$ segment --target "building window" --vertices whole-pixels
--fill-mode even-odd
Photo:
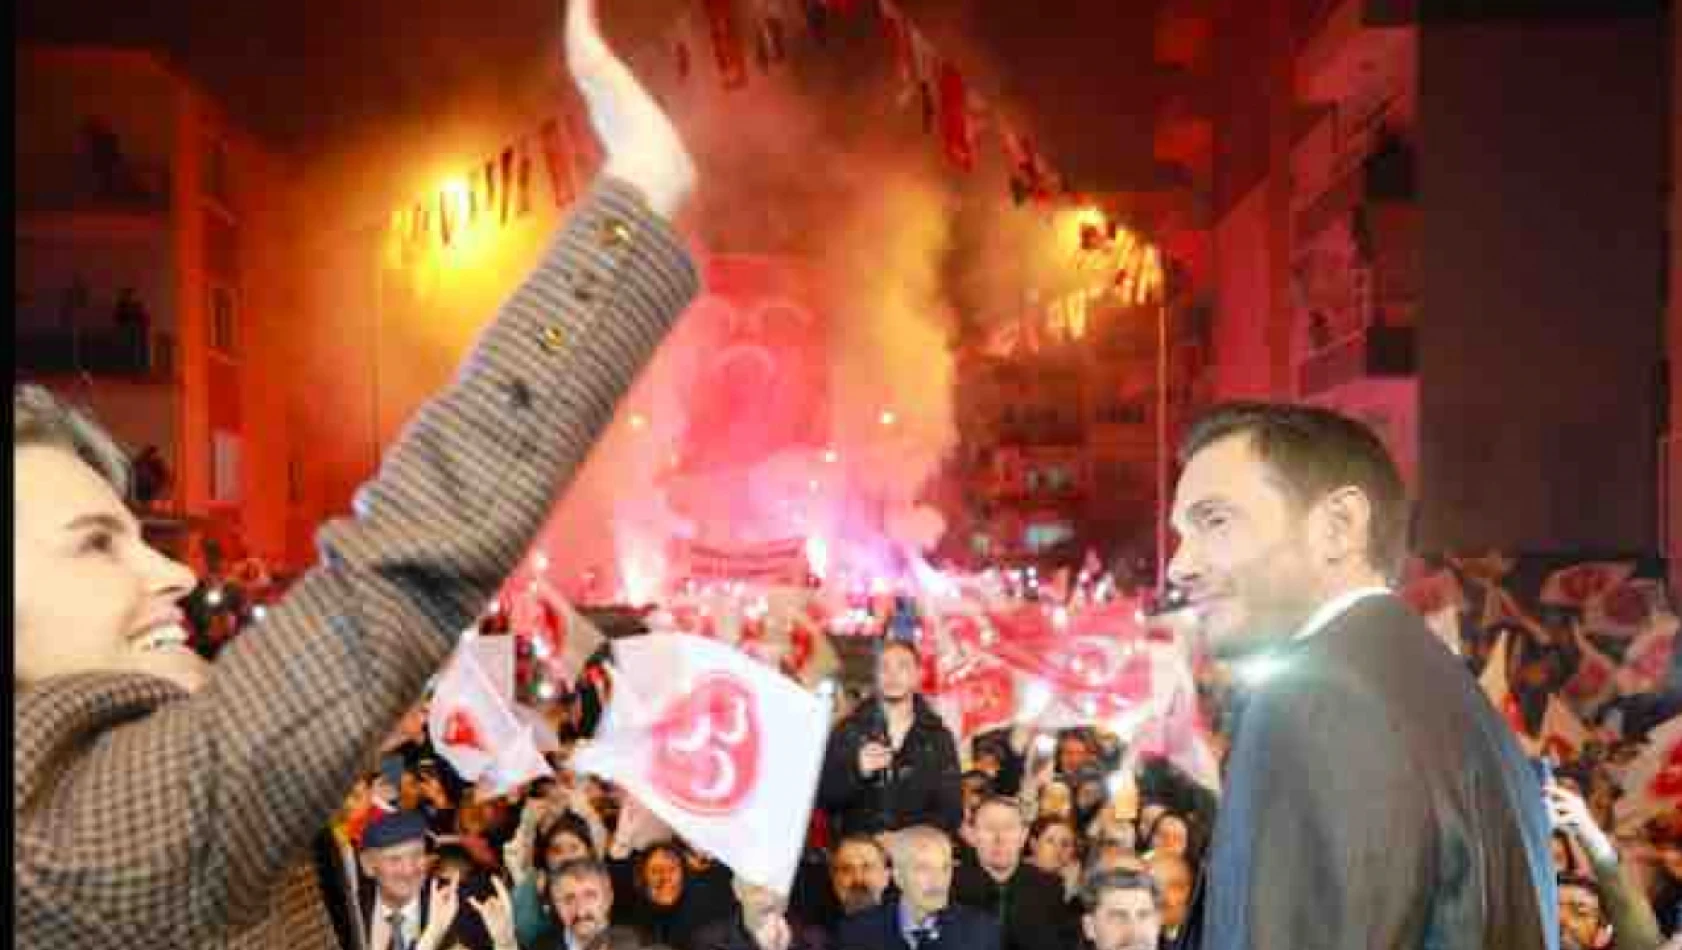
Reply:
[[[213,350],[230,357],[238,355],[238,330],[236,298],[231,288],[213,284],[210,291],[210,345]]]
[[[1073,527],[1065,522],[1034,523],[1025,529],[1024,545],[1030,552],[1041,553],[1073,539],[1075,535]]]
[[[206,140],[202,163],[202,190],[205,196],[212,199],[224,207],[232,209],[228,150],[225,142],[217,138],[210,138]]]
[[[288,461],[288,498],[289,504],[295,507],[301,505],[304,500],[304,469],[302,460],[294,455]]]
[[[213,278],[231,282],[237,281],[239,274],[239,241],[237,225],[227,213],[208,206],[202,209],[204,262],[206,270]]]
[[[219,430],[212,434],[212,503],[233,504],[239,501],[240,493],[239,489],[240,437],[235,433]]]

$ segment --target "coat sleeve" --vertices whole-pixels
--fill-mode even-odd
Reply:
[[[831,732],[826,747],[821,773],[817,799],[819,806],[827,812],[845,812],[854,802],[863,787],[857,768],[858,752],[861,745],[858,729],[852,727],[850,721],[845,721]]]
[[[1417,945],[1426,911],[1417,905],[1421,894],[1428,893],[1434,846],[1426,794],[1408,758],[1398,728],[1378,702],[1355,687],[1328,675],[1278,677],[1247,709],[1235,749],[1210,876],[1203,950],[1331,950],[1358,946],[1393,947]]]
[[[937,824],[949,833],[956,834],[963,821],[962,775],[954,737],[950,730],[942,724],[938,727],[934,743],[935,760],[934,787],[933,792]]]
[[[557,492],[570,481],[635,378],[697,289],[696,274],[680,238],[625,184],[605,178],[585,197],[531,272],[504,302],[450,384],[423,406],[355,499],[351,516],[329,523],[318,535],[319,559],[261,625],[227,647],[203,690],[137,721],[103,732],[54,782],[44,817],[19,831],[14,865],[22,912],[34,907],[56,932],[105,934],[128,946],[202,945],[226,924],[251,922],[264,914],[277,880],[331,815],[381,739],[493,595],[542,525]]]
[[[1593,869],[1605,911],[1605,918],[1613,927],[1613,939],[1612,950],[1652,950],[1662,942],[1663,938],[1653,909],[1627,867],[1617,860],[1607,862],[1594,862]]]
[[[533,872],[525,877],[515,886],[511,896],[516,929],[516,937],[521,947],[532,947],[550,928],[542,907],[543,896],[537,885],[537,873]]]

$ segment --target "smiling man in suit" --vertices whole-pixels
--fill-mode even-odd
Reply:
[[[997,922],[981,911],[951,903],[954,857],[951,839],[940,829],[927,825],[910,827],[892,835],[890,841],[894,878],[900,892],[897,897],[843,920],[837,940],[841,950],[1000,950],[1000,936]]]
[[[1190,429],[1172,516],[1181,540],[1168,574],[1184,590],[1212,651],[1235,662],[1264,661],[1269,674],[1250,690],[1235,727],[1200,923],[1181,944],[1213,950],[1304,950],[1354,947],[1539,950],[1557,947],[1556,901],[1541,786],[1513,737],[1462,665],[1391,590],[1405,558],[1409,503],[1398,471],[1381,442],[1366,426],[1333,412],[1309,406],[1239,403],[1218,407]]]

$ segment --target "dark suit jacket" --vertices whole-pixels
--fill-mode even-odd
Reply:
[[[1079,928],[1060,879],[1025,863],[1020,864],[1012,877],[1001,886],[973,859],[959,864],[954,874],[951,900],[986,914],[1001,925],[1001,944],[1004,950],[1065,950],[1077,939]]]
[[[739,910],[729,918],[716,921],[704,927],[697,933],[693,944],[696,950],[760,950],[747,928],[742,915]],[[789,950],[828,950],[829,942],[825,933],[821,928],[805,925],[794,919],[789,919],[791,934]]]
[[[1315,635],[1282,647],[1279,671],[1257,688],[1240,716],[1228,765],[1227,788],[1215,834],[1199,934],[1203,950],[1292,950],[1431,947],[1440,950],[1554,950],[1558,944],[1556,894],[1541,787],[1514,737],[1463,666],[1397,597],[1363,599]]]
[[[458,905],[455,917],[438,946],[442,948],[451,948],[459,945],[467,950],[493,950],[493,944],[480,916],[471,903],[470,898],[482,901],[495,894],[494,887],[486,878],[480,876],[462,881],[458,891]],[[359,946],[370,947],[370,939],[375,914],[381,912],[373,882],[365,878],[360,889]],[[436,879],[429,876],[420,894],[420,934],[428,924],[432,891]]]
[[[449,385],[422,408],[357,496],[353,514],[321,528],[319,563],[298,580],[261,626],[238,637],[220,653],[207,686],[191,697],[159,678],[101,672],[48,679],[16,694],[13,725],[15,935],[18,944],[40,950],[207,947],[316,950],[337,942],[322,903],[308,843],[328,822],[376,745],[418,695],[521,557],[638,374],[696,291],[698,280],[681,238],[625,183],[605,179],[580,201],[551,247],[505,302]]]
[[[891,901],[846,918],[840,925],[837,941],[837,950],[914,950],[904,940],[900,930],[898,901]],[[939,939],[935,946],[944,950],[1000,950],[1000,940],[998,924],[986,914],[961,905],[952,905],[942,912]]]

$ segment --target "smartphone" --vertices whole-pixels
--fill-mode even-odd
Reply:
[[[1553,767],[1551,759],[1546,756],[1531,758],[1531,764],[1541,788],[1545,791],[1553,783]]]
[[[400,754],[388,754],[382,758],[380,765],[380,773],[382,777],[394,791],[400,788],[402,776],[405,769],[404,757]]]

